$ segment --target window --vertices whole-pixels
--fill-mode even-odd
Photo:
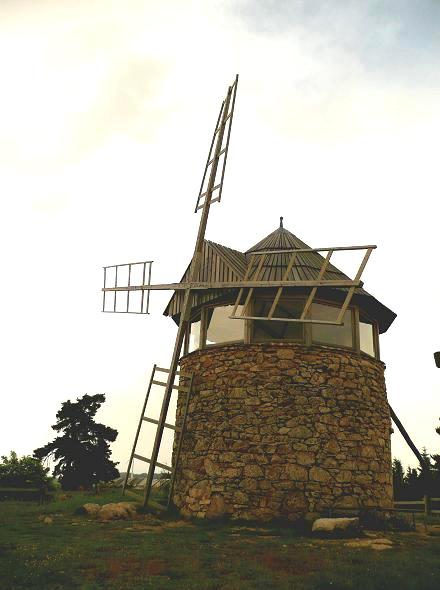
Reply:
[[[201,320],[191,323],[191,327],[189,341],[189,345],[188,352],[191,352],[200,348],[200,338],[201,324]]]
[[[373,326],[368,323],[360,321],[359,326],[360,350],[371,356],[375,357],[374,337]]]
[[[206,345],[227,342],[244,341],[245,326],[245,320],[234,320],[229,318],[233,310],[233,305],[228,306],[216,307],[207,310],[207,336]],[[238,306],[236,314],[238,317],[242,311],[242,306]]]
[[[303,324],[296,322],[254,320],[253,325],[253,341],[289,340],[303,341]],[[287,299],[281,299],[275,310],[274,317],[282,317],[299,319],[303,310],[305,302],[301,300]],[[272,300],[257,300],[254,306],[253,316],[268,316],[272,304]]]
[[[312,341],[321,344],[331,344],[340,346],[353,347],[352,313],[351,310],[347,310],[344,315],[343,320],[344,324],[340,326],[336,325],[316,324],[312,324]],[[317,303],[312,303],[311,310],[311,315],[312,319],[317,320],[335,321],[340,311],[340,308]]]

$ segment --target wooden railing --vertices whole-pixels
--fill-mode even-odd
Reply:
[[[427,516],[432,514],[436,514],[440,515],[440,498],[433,498],[426,495],[420,500],[400,500],[394,502],[394,509],[404,512],[419,512],[423,513]],[[433,504],[438,502],[439,508],[433,509]]]
[[[47,488],[27,487],[16,487],[0,486],[0,499],[10,496],[14,499],[14,495],[22,496],[31,495],[35,497],[41,505],[48,497]]]

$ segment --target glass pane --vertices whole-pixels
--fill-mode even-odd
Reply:
[[[202,322],[198,321],[197,322],[191,323],[191,328],[189,342],[189,352],[191,352],[200,348],[200,337],[201,323]]]
[[[303,341],[303,324],[296,322],[264,321],[253,320],[253,340],[261,341],[282,340],[282,339],[299,341]],[[300,318],[305,302],[300,300],[294,300],[280,299],[273,317]],[[254,316],[268,316],[273,301],[268,300],[257,300],[254,307]]]
[[[233,310],[233,306],[214,307],[211,314],[208,314],[207,344],[211,344],[227,342],[242,341],[244,340],[245,320],[234,320],[229,318]],[[242,306],[237,307],[236,315],[240,315],[242,311]]]
[[[362,322],[359,322],[360,350],[374,357],[375,355],[374,347],[373,326],[370,324]]]
[[[342,346],[353,347],[352,324],[352,314],[351,310],[347,310],[344,315],[343,319],[344,323],[342,326],[334,325],[316,324],[312,324],[312,340],[317,343],[338,345]],[[313,303],[311,307],[311,319],[315,319],[331,321],[336,321],[340,308],[317,303]]]

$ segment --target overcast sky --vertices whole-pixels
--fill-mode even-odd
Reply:
[[[86,394],[106,392],[107,400],[97,418],[120,431],[112,455],[125,468],[152,364],[169,365],[176,329],[171,319],[161,316],[169,296],[158,292],[151,296],[151,316],[101,314],[102,265],[153,259],[153,282],[178,281],[192,255],[199,217],[192,213],[214,124],[228,83],[241,74],[222,202],[212,207],[206,238],[245,250],[276,228],[281,214],[287,228],[312,247],[377,243],[364,275],[365,289],[397,313],[397,319],[380,341],[390,402],[417,445],[439,453],[440,375],[431,356],[440,347],[438,165],[440,129],[440,2],[433,0],[344,1],[333,0],[226,1],[0,0],[0,169],[2,186],[0,232],[2,287],[0,291],[2,338],[0,452],[30,453],[53,437],[51,426],[62,401]],[[398,432],[392,436],[393,455],[412,465],[417,463]],[[160,456],[168,461],[170,435]]]

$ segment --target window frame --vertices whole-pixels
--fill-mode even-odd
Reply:
[[[337,347],[349,350],[353,350],[357,352],[357,347],[358,337],[355,333],[358,331],[359,323],[355,329],[356,319],[353,306],[348,306],[346,312],[348,311],[351,312],[352,338],[352,346],[348,346],[341,344],[330,343],[322,342],[313,339],[312,328],[314,324],[310,324],[311,329],[310,331],[311,333],[312,345],[315,344],[319,346],[330,346]],[[327,300],[320,299],[316,298],[318,299],[314,299],[312,305],[315,303],[326,306],[341,309],[341,306],[334,302],[330,302]],[[310,310],[311,312],[312,307],[311,305]]]
[[[188,355],[189,345],[189,337],[191,329],[191,324],[200,320],[200,341],[198,350],[232,344],[250,344],[254,343],[261,344],[271,342],[284,342],[298,344],[334,347],[353,351],[360,355],[380,360],[379,335],[378,323],[356,305],[348,306],[347,311],[351,311],[352,331],[352,346],[347,346],[340,344],[333,344],[313,340],[311,323],[303,323],[303,339],[290,339],[275,338],[271,340],[254,340],[254,325],[256,320],[232,320],[239,322],[244,322],[244,332],[243,339],[207,344],[208,318],[209,311],[219,307],[233,306],[234,300],[229,301],[222,301],[221,304],[206,303],[188,326],[185,336],[183,353]],[[360,334],[359,323],[361,322],[372,324],[374,356],[360,350]],[[335,302],[319,297],[312,302],[340,309],[340,305]],[[285,294],[282,299],[306,301],[307,296]],[[272,296],[258,294],[256,298],[262,300],[274,301]],[[250,315],[254,315],[255,307],[255,300],[251,300],[249,305]],[[311,312],[311,307],[306,317],[310,318]]]

